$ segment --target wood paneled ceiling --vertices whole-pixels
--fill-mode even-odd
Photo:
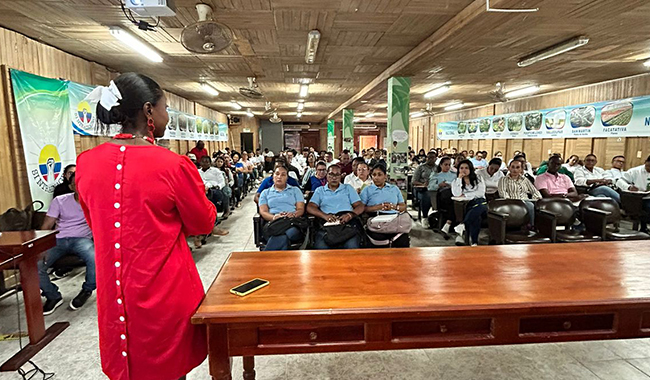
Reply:
[[[231,47],[215,55],[199,55],[186,51],[179,42],[182,28],[198,20],[195,8],[196,0],[176,0],[177,16],[163,19],[157,32],[140,32],[127,21],[120,8],[120,0],[1,0],[0,5],[0,25],[87,59],[98,62],[118,71],[138,71],[151,76],[167,89],[189,99],[226,113],[231,113],[230,101],[235,100],[258,115],[264,111],[264,100],[253,101],[240,95],[236,89],[247,86],[246,76],[256,76],[260,91],[278,108],[283,120],[295,121],[300,78],[313,78],[301,121],[321,122],[340,105],[357,94],[374,79],[441,28],[453,26],[454,32],[439,36],[433,49],[427,49],[415,60],[397,68],[393,74],[413,77],[411,111],[422,109],[428,101],[437,112],[451,101],[460,100],[470,106],[491,103],[490,92],[498,81],[504,82],[509,90],[532,84],[541,85],[543,92],[572,87],[647,72],[641,61],[650,57],[650,23],[646,22],[650,11],[650,1],[639,0],[493,0],[499,7],[540,7],[540,12],[523,14],[481,12],[464,24],[457,14],[485,0],[203,0],[214,8],[213,19],[230,26],[236,39]],[[587,35],[591,40],[587,46],[525,68],[517,68],[519,58],[577,35]],[[108,26],[119,25],[132,31],[162,53],[165,62],[154,64],[122,45],[109,34]],[[385,121],[386,84],[383,80],[350,105],[359,115],[374,111],[376,121]],[[307,32],[318,28],[322,36],[315,63],[309,66],[304,61]],[[437,84],[451,81],[451,91],[437,98],[426,101],[422,95]],[[202,78],[209,81],[222,92],[217,98],[202,92],[199,82]]]

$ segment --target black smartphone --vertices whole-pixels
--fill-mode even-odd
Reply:
[[[237,286],[231,289],[230,292],[236,295],[241,296],[245,296],[251,293],[268,285],[269,281],[262,279],[257,278]]]

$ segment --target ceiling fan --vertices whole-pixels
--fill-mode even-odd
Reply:
[[[493,91],[489,92],[489,94],[493,101],[498,102],[506,102],[507,100],[506,96],[505,95],[505,84],[500,83],[502,82],[497,82],[496,85],[496,89]]]
[[[256,78],[254,77],[247,77],[249,85],[248,87],[240,87],[239,89],[239,93],[244,96],[248,98],[255,99],[259,99],[263,98],[263,94],[258,90],[258,86],[256,82]]]
[[[184,28],[181,34],[181,44],[188,50],[195,53],[204,54],[214,54],[227,48],[233,43],[233,34],[229,27],[225,25],[212,20],[212,8],[206,4],[200,3],[196,5],[199,21]]]

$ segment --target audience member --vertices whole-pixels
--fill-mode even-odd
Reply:
[[[622,177],[618,179],[617,184],[618,188],[624,191],[637,192],[650,192],[650,155],[646,159],[644,164],[630,169],[624,173]],[[650,216],[650,199],[643,199],[642,205],[644,214],[641,219],[641,230],[648,233],[647,223]]]
[[[535,186],[544,198],[554,197],[567,198],[574,202],[578,202],[586,197],[586,194],[578,194],[572,183],[570,178],[566,175],[559,173],[559,170],[562,165],[560,156],[552,156],[548,161],[548,168],[546,172],[538,176],[535,180]]]
[[[413,175],[412,182],[414,195],[419,202],[422,213],[422,224],[424,228],[429,228],[428,216],[431,206],[431,201],[427,189],[431,175],[436,169],[436,164],[435,164],[437,157],[435,151],[431,151],[426,155],[426,159],[422,164],[418,166]]]
[[[265,178],[259,185],[257,189],[256,194],[254,198],[255,203],[258,203],[260,195],[264,190],[269,188],[274,185],[273,179],[273,175],[272,175]],[[295,187],[299,187],[300,186],[298,181],[291,177],[288,177],[287,181],[288,185]],[[280,165],[286,167],[286,163],[285,159],[279,157],[275,164],[276,167]]]
[[[588,187],[588,193],[593,196],[602,196],[611,198],[615,200],[620,204],[620,195],[611,187],[614,183],[611,178],[606,178],[605,171],[604,169],[595,166],[597,163],[597,157],[593,154],[585,155],[584,166],[576,168],[574,172],[575,180],[575,184],[578,186],[584,186]]]
[[[96,288],[95,269],[95,252],[92,232],[86,220],[80,204],[75,182],[75,173],[72,173],[69,179],[69,186],[72,193],[61,195],[52,200],[41,229],[46,230],[55,229],[60,232],[56,236],[56,246],[46,252],[43,259],[38,261],[38,270],[40,286],[42,293],[46,300],[43,306],[43,314],[48,315],[53,313],[56,308],[63,304],[63,298],[56,285],[52,283],[47,272],[49,268],[65,255],[72,254],[78,256],[86,265],[85,281],[82,285],[82,289],[76,297],[72,299],[69,305],[72,310],[77,310],[83,306]]]
[[[497,196],[499,180],[504,177],[504,173],[500,171],[501,166],[502,162],[500,158],[492,158],[486,168],[477,170],[477,174],[481,179],[485,185],[485,192],[487,199],[491,200],[496,198]],[[477,155],[482,154],[480,151]]]
[[[70,187],[70,177],[75,173],[76,169],[76,164],[69,164],[64,169],[62,182],[55,187],[53,194],[53,199],[61,195],[68,194],[73,192]]]
[[[368,162],[369,167],[373,167],[378,164],[382,164],[386,167],[387,165],[385,160],[382,156],[383,151],[379,149],[375,149],[374,152],[373,158],[371,159],[369,163]]]
[[[506,199],[518,199],[523,200],[528,210],[531,225],[534,225],[534,219],[535,213],[534,204],[531,200],[537,200],[542,198],[541,194],[533,184],[523,176],[523,166],[520,160],[512,160],[508,168],[508,173],[498,181],[498,192],[500,197]]]
[[[358,232],[336,246],[330,246],[327,241],[331,242],[337,237],[326,235],[329,233],[342,233],[342,228],[329,228],[334,226],[325,226],[316,232],[314,246],[315,249],[326,249],[337,248],[352,249],[359,248],[360,244],[360,235],[362,229],[357,217],[363,213],[365,208],[356,191],[349,185],[341,184],[341,171],[339,165],[331,165],[327,170],[327,185],[318,187],[311,198],[307,207],[307,211],[311,214],[321,219],[327,224],[337,224],[340,226],[352,223],[350,228],[355,228]],[[343,233],[339,238],[346,235]]]
[[[277,165],[273,174],[273,186],[263,191],[260,196],[259,203],[259,213],[262,218],[268,222],[283,218],[297,218],[303,216],[305,207],[305,201],[302,193],[299,188],[291,186],[287,184],[288,176],[288,168],[282,164]],[[294,226],[292,226],[281,234],[269,237],[264,249],[265,251],[282,250],[287,250],[292,242],[297,242],[304,238],[302,231]]]
[[[499,170],[503,171],[504,173],[506,172],[508,168],[504,160],[503,159],[503,155],[501,151],[497,151],[494,156],[494,158],[498,158],[502,160],[502,162]]]
[[[338,164],[341,168],[343,178],[352,173],[353,173],[352,160],[351,162],[350,154],[349,150],[346,149],[341,152],[340,156],[340,160]]]
[[[429,198],[435,197],[438,201],[436,208],[441,211],[442,217],[445,223],[441,230],[445,239],[449,238],[448,234],[453,222],[455,218],[451,189],[451,184],[457,177],[456,173],[451,172],[451,165],[452,159],[447,156],[443,156],[440,161],[436,172],[432,172],[429,178],[428,184]]]
[[[575,173],[576,169],[582,166],[578,155],[571,155],[562,166],[572,173]]]
[[[474,157],[475,158],[470,159],[476,170],[484,169],[488,166],[488,162],[485,159],[482,151],[477,151]]]
[[[314,192],[318,188],[326,185],[328,181],[327,170],[327,165],[323,161],[319,161],[316,166],[315,174],[310,178],[308,186],[305,190],[309,192]]]
[[[223,211],[224,214],[228,214],[230,209],[229,199],[222,190],[226,185],[225,179],[222,172],[218,169],[212,166],[211,159],[207,156],[203,156],[200,161],[201,168],[198,170],[205,187],[206,195],[210,201],[214,204],[218,211]],[[215,226],[213,233],[220,236],[226,236],[229,232]],[[202,243],[201,242],[200,235],[196,235],[194,241],[195,248],[201,248]]]
[[[297,181],[300,181],[301,176],[303,171],[302,168],[298,168],[297,166],[293,165],[294,158],[296,153],[296,151],[292,149],[288,150],[287,150],[285,155],[286,159],[286,165],[289,171],[288,175],[293,178]]]
[[[621,155],[613,156],[611,167],[608,171],[607,169],[604,174],[605,178],[614,180],[613,181],[616,185],[617,180],[623,176],[625,165],[625,156]]]
[[[474,246],[478,245],[478,239],[482,220],[487,216],[487,202],[485,198],[485,185],[482,180],[478,177],[470,160],[466,159],[460,162],[458,169],[458,176],[452,183],[452,193],[454,197],[461,197],[469,201],[465,207],[465,216],[462,224],[455,228],[459,235],[456,241],[459,245],[463,243],[462,236],[466,228],[470,239],[470,244]]]
[[[190,150],[190,153],[194,154],[196,158],[197,162],[201,162],[202,157],[206,156],[210,157],[208,152],[205,148],[204,146],[204,142],[199,140],[196,144],[195,147]]]
[[[306,162],[307,162],[301,183],[303,189],[304,189],[306,185],[310,180],[311,176],[313,176],[316,172],[316,163],[317,161],[315,153],[311,152],[308,155]]]
[[[359,194],[366,187],[372,184],[372,180],[370,177],[370,171],[368,165],[362,157],[359,157],[354,160],[353,164],[357,167],[353,174],[349,175],[345,177],[344,183],[352,186]]]

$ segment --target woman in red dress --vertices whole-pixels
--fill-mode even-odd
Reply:
[[[121,124],[122,132],[111,141],[81,154],[78,159],[76,181],[82,207],[93,233],[96,249],[97,293],[100,351],[103,371],[112,380],[172,380],[181,379],[204,360],[207,354],[205,328],[190,324],[190,318],[204,297],[204,289],[186,241],[186,235],[208,234],[213,228],[217,210],[206,197],[204,186],[197,169],[188,158],[154,145],[153,137],[162,137],[168,121],[165,95],[157,83],[144,75],[127,72],[115,79],[109,87],[100,87],[91,95],[101,99],[97,109],[97,116],[104,125]]]

